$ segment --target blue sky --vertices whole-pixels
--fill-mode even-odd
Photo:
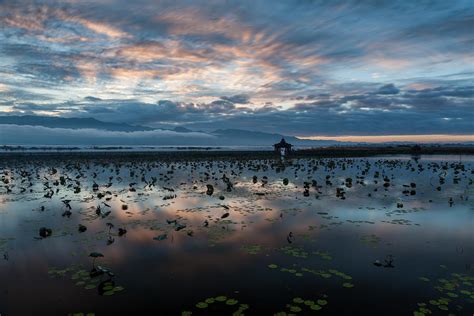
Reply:
[[[194,129],[240,128],[304,136],[435,134],[474,134],[474,56],[474,3],[470,1],[176,1],[123,0],[10,1],[0,0],[0,115],[32,114],[71,117],[93,117],[101,120],[159,127],[185,126]]]

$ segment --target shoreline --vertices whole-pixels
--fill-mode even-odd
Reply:
[[[278,159],[279,155],[272,151],[264,151],[238,150],[228,151],[222,150],[218,151],[204,150],[176,150],[172,151],[80,151],[76,152],[68,151],[57,151],[53,152],[49,151],[23,152],[0,152],[0,158],[2,161],[19,159],[24,160],[45,160],[89,159],[96,159],[123,160],[128,159],[151,160],[157,159],[164,160],[176,160],[233,159],[241,160],[264,159]],[[394,155],[410,155],[414,156],[429,155],[474,155],[474,146],[424,146],[420,147],[408,146],[383,146],[377,147],[373,146],[333,147],[324,147],[308,149],[302,149],[292,152],[286,159],[299,158],[334,158],[367,157]]]

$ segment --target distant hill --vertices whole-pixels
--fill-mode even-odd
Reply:
[[[173,129],[173,131],[181,133],[186,133],[195,132],[191,130],[183,127],[177,127]]]
[[[178,145],[201,146],[270,146],[278,142],[284,137],[286,141],[297,146],[316,147],[342,144],[335,141],[305,140],[299,139],[293,136],[286,136],[279,134],[236,129],[221,129],[210,132],[194,131],[184,127],[176,127],[172,129],[154,128],[123,123],[104,122],[93,118],[70,118],[26,115],[24,116],[0,116],[0,145],[18,144],[45,145],[125,145],[129,144],[138,145]]]
[[[118,131],[142,131],[153,130],[153,128],[141,126],[135,126],[124,123],[113,123],[100,121],[93,118],[68,118],[44,116],[24,115],[26,116],[0,116],[0,124],[28,125],[35,126],[42,126],[52,128],[57,128],[80,129],[89,128],[101,130]]]

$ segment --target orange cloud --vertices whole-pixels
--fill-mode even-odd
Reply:
[[[100,67],[97,63],[92,62],[81,59],[75,65],[81,75],[81,77],[88,81],[92,83],[95,83],[97,79],[98,71]]]
[[[419,90],[430,89],[434,87],[434,85],[426,83],[413,83],[406,86],[408,89]]]
[[[106,24],[102,23],[95,22],[81,18],[75,18],[75,20],[82,24],[82,25],[95,32],[96,33],[100,34],[105,35],[111,38],[125,38],[130,36],[126,33],[116,28]]]
[[[8,12],[8,15],[0,15],[0,22],[5,25],[9,27],[22,29],[32,31],[40,31],[44,30],[44,23],[50,16],[53,10],[45,6],[36,7],[32,5],[19,7],[7,5],[0,5],[0,11]]]
[[[63,11],[56,11],[56,17],[64,21],[66,21],[79,24],[98,34],[104,35],[110,38],[116,39],[125,38],[130,38],[131,36],[127,33],[114,26],[101,22],[94,21],[78,16],[73,16]]]
[[[155,19],[159,22],[163,22],[171,26],[169,28],[170,35],[195,35],[218,34],[225,34],[227,37],[235,39],[242,39],[247,42],[251,39],[252,29],[231,16],[211,17],[205,15],[201,10],[195,9],[186,9],[184,10],[164,12]]]
[[[141,79],[151,79],[158,76],[160,74],[159,70],[144,70],[138,69],[116,68],[112,68],[111,67],[110,72],[115,78],[124,79],[138,80]]]
[[[188,63],[193,62],[205,62],[210,60],[204,56],[204,52],[198,49],[189,50],[184,48],[180,42],[175,40],[167,40],[165,41],[131,45],[120,48],[115,54],[127,58],[125,59],[143,62],[151,62],[163,59],[179,61]]]

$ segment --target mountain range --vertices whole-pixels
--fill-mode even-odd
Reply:
[[[269,146],[285,138],[287,142],[297,146],[323,146],[339,144],[335,141],[317,140],[306,140],[291,136],[265,132],[235,129],[220,129],[212,131],[194,131],[181,126],[170,129],[162,128],[154,128],[123,123],[104,122],[93,118],[71,118],[29,115],[22,116],[0,116],[0,145],[158,145],[203,146]]]

